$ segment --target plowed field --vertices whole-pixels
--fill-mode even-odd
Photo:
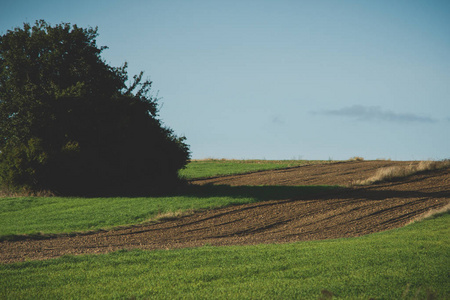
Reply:
[[[200,212],[174,220],[124,229],[69,236],[61,236],[44,239],[32,239],[0,242],[0,261],[4,263],[34,259],[46,259],[68,254],[105,253],[121,249],[165,249],[211,245],[246,245],[264,243],[280,243],[359,236],[400,227],[430,210],[444,207],[450,203],[450,168],[425,172],[391,182],[362,187],[345,187],[308,197],[299,195],[291,199],[267,201]],[[258,172],[243,175],[222,177],[193,181],[192,184],[250,185],[348,185],[355,180],[368,178],[374,174],[378,168],[393,166],[405,166],[416,162],[370,161],[346,162],[297,167],[282,170]]]

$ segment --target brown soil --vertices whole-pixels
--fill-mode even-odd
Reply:
[[[105,253],[121,249],[169,249],[187,247],[198,247],[206,244],[215,246],[232,245],[247,245],[265,243],[280,243],[348,237],[353,237],[400,227],[430,210],[444,207],[450,203],[450,168],[418,174],[393,182],[361,187],[352,187],[342,188],[307,197],[299,195],[293,199],[275,200],[205,211],[159,223],[123,229],[70,236],[63,236],[41,239],[30,239],[0,242],[0,262],[5,263],[29,260],[54,258],[66,254]],[[275,171],[267,171],[237,176],[230,176],[194,181],[193,184],[250,185],[349,185],[352,181],[370,177],[381,167],[408,165],[415,162],[369,161],[356,161],[298,167]]]

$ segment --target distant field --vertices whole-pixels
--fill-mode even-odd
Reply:
[[[365,299],[449,299],[448,268],[450,264],[450,217],[449,213],[402,228],[357,238],[296,243],[292,244],[221,247],[208,246],[190,249],[147,251],[138,250],[120,251],[105,255],[65,256],[58,259],[0,265],[0,299],[7,299],[183,299],[332,299]]]
[[[241,174],[246,173],[265,170],[272,170],[293,167],[308,164],[324,163],[328,161],[287,160],[231,160],[209,159],[204,160],[195,160],[189,163],[186,168],[179,172],[180,176],[186,179],[195,179],[212,177],[217,176]]]

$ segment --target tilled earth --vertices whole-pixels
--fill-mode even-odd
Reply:
[[[334,185],[349,186],[307,196],[300,194],[292,199],[274,200],[199,212],[173,220],[121,229],[74,235],[0,242],[0,262],[7,263],[35,259],[47,259],[69,254],[105,253],[121,249],[169,249],[187,247],[198,247],[206,244],[215,246],[232,245],[246,245],[266,243],[280,243],[348,237],[353,237],[400,227],[432,209],[438,209],[450,204],[450,168],[421,173],[392,182],[362,187],[349,187],[354,180],[370,178],[379,168],[394,166],[406,166],[418,162],[372,161],[356,161],[318,165],[304,166],[274,171],[265,171],[242,175],[221,177],[193,181],[192,184],[214,184],[235,186],[244,185]]]

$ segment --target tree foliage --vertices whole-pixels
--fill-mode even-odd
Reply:
[[[165,127],[158,118],[158,99],[150,94],[151,82],[143,79],[143,73],[134,76],[129,87],[126,62],[122,67],[110,67],[100,56],[105,48],[96,46],[97,28],[84,29],[64,23],[53,27],[41,20],[32,25],[25,23],[22,28],[16,28],[0,37],[0,180],[3,188],[14,189],[20,188],[53,190],[63,193],[86,193],[135,188],[144,186],[154,188],[176,184],[178,170],[184,167],[189,158],[189,150],[184,137],[177,137],[170,128]]]

